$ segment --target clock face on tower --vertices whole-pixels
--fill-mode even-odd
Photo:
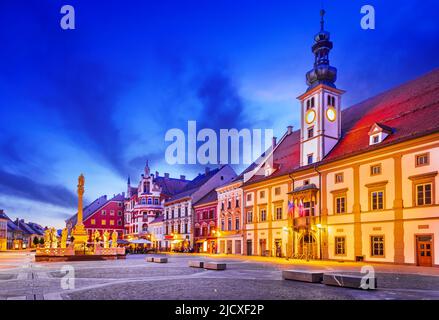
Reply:
[[[306,124],[310,124],[315,121],[316,114],[314,110],[310,109],[311,110],[308,110],[305,116],[305,121],[308,123]]]
[[[326,111],[326,115],[328,120],[332,122],[334,122],[336,119],[336,112],[335,108],[331,107],[329,107]]]

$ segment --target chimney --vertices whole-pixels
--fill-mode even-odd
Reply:
[[[169,173],[165,173],[164,176],[165,178],[169,178],[170,177]]]
[[[290,135],[291,134],[293,130],[293,126],[289,125],[291,126],[287,126],[287,134]]]
[[[185,175],[180,175],[180,179],[183,180],[185,180],[186,176],[185,178]]]
[[[272,140],[272,148],[273,150],[276,146],[277,141],[277,137],[273,137]]]
[[[209,167],[205,167],[205,172],[206,176],[210,171],[210,168]]]
[[[156,170],[155,175],[156,178],[159,177],[159,172],[157,171]]]

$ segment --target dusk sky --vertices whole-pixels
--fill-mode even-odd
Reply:
[[[313,65],[312,45],[314,36],[319,30],[319,13],[322,1],[181,0],[177,1],[117,0],[0,0],[0,207],[12,218],[19,217],[45,225],[63,226],[66,218],[76,212],[76,187],[78,175],[83,172],[86,178],[86,204],[104,193],[109,196],[125,191],[127,175],[136,185],[147,158],[153,171],[169,172],[172,178],[183,174],[192,179],[202,168],[196,165],[169,166],[164,159],[166,131],[173,128],[187,129],[187,120],[196,120],[198,129],[205,128],[272,128],[276,136],[281,137],[289,124],[299,129],[299,105],[296,98],[306,90],[305,74]],[[330,32],[334,47],[330,55],[331,64],[338,69],[337,87],[347,91],[343,99],[344,108],[439,67],[439,25],[437,17],[439,6],[437,1],[332,0],[323,2],[327,12],[325,29]],[[60,29],[60,8],[66,4],[74,5],[76,13],[76,30]],[[360,28],[361,5],[372,4],[376,11],[376,30],[364,30]]]

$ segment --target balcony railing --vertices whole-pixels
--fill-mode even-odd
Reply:
[[[306,216],[302,217],[294,218],[293,222],[294,226],[294,228],[300,229],[301,228],[307,228],[318,223],[318,217],[314,216]]]

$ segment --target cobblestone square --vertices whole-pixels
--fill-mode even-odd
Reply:
[[[387,265],[374,265],[378,282],[378,290],[372,291],[332,287],[321,284],[314,284],[282,280],[282,270],[292,269],[311,270],[348,274],[352,273],[359,274],[363,265],[358,263],[348,263],[313,261],[309,262],[274,258],[228,256],[200,256],[177,254],[167,255],[169,262],[162,264],[146,262],[146,255],[129,255],[126,260],[106,261],[68,262],[74,271],[74,289],[63,290],[61,283],[65,274],[61,270],[67,263],[36,263],[32,253],[22,253],[9,252],[0,254],[0,300],[103,300],[159,300],[163,299],[206,300],[292,300],[300,299],[313,300],[326,299],[330,300],[349,299],[373,300],[414,299],[439,299],[439,270],[435,268],[427,268]],[[215,271],[188,267],[188,262],[195,259],[227,263],[227,269],[223,271]]]

